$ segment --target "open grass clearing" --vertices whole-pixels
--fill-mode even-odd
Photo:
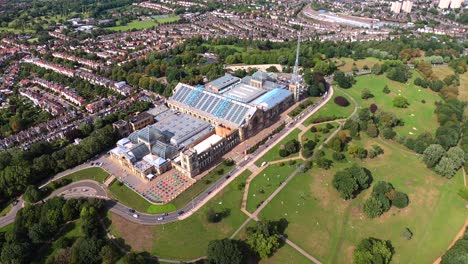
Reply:
[[[412,71],[413,75],[411,79],[405,84],[393,81],[382,75],[366,75],[356,77],[356,84],[351,88],[345,91],[353,96],[361,107],[368,107],[374,102],[380,110],[391,112],[404,121],[404,126],[398,127],[394,130],[401,136],[415,136],[425,132],[434,133],[434,128],[438,127],[437,119],[434,113],[435,106],[435,102],[442,100],[438,94],[430,90],[415,86],[412,81],[420,75],[416,72]],[[408,101],[410,105],[406,108],[398,108],[393,106],[393,98],[400,95],[405,97]],[[374,97],[366,100],[361,99],[361,91],[366,88],[370,90]],[[392,92],[388,94],[381,92],[386,84]]]
[[[35,33],[35,31],[30,29],[23,29],[25,30],[12,28],[4,27],[0,27],[0,33],[3,32],[11,32],[16,34],[27,33]]]
[[[284,138],[274,146],[254,163],[258,166],[261,166],[263,162],[269,162],[283,159],[287,158],[298,157],[300,153],[295,153],[290,155],[286,157],[282,157],[279,155],[279,151],[282,147],[284,145],[288,142],[294,139],[298,140],[298,137],[301,131],[301,130],[297,128],[292,131]]]
[[[312,124],[312,121],[319,117],[336,117],[337,119],[349,117],[352,113],[354,109],[353,103],[341,90],[336,88],[334,92],[333,98],[324,106],[311,116],[304,121],[303,124],[305,126]],[[351,103],[345,107],[340,106],[335,103],[334,99],[339,96],[345,97]]]
[[[145,251],[163,258],[187,260],[196,258],[205,255],[209,241],[228,237],[244,222],[247,217],[240,210],[243,194],[243,188],[239,185],[244,182],[252,172],[246,170],[197,212],[185,220],[162,225],[150,226],[135,224],[127,221],[115,214],[109,214],[112,221],[110,229],[116,236],[123,239],[124,243],[128,244],[135,251]],[[206,219],[206,213],[209,208],[213,208],[217,212],[225,212],[225,217],[218,223],[209,223]]]
[[[283,164],[270,164],[255,177],[250,183],[248,193],[246,209],[252,213],[269,197],[302,162],[295,161],[292,166],[288,161]]]
[[[428,170],[415,154],[405,152],[403,147],[391,141],[383,141],[379,139],[369,139],[363,135],[361,144],[368,148],[373,144],[379,144],[386,153],[377,158],[360,161],[348,158],[371,170],[375,182],[382,179],[391,182],[397,190],[407,193],[410,200],[409,207],[399,210],[394,207],[377,219],[368,219],[361,211],[362,203],[370,195],[372,187],[360,194],[354,200],[344,201],[332,186],[332,178],[336,171],[350,165],[350,163],[335,163],[333,168],[328,171],[314,168],[305,174],[298,175],[285,187],[261,213],[260,219],[276,219],[283,217],[290,221],[286,233],[291,240],[324,263],[349,263],[355,246],[363,238],[371,236],[391,240],[396,253],[391,261],[395,263],[431,263],[444,252],[463,224],[467,214],[463,200],[457,195],[457,191],[464,182],[459,172],[451,181],[441,177]],[[403,238],[402,231],[406,226],[415,234],[409,242]]]
[[[270,257],[266,259],[262,259],[259,263],[260,264],[283,264],[281,263],[288,264],[309,264],[312,262],[304,256],[299,252],[287,244],[285,244],[280,248]]]
[[[465,74],[460,75],[460,83],[458,99],[462,101],[468,101],[468,72],[463,73]],[[468,111],[468,108],[465,109]],[[468,116],[468,113],[466,113],[467,114]]]
[[[144,21],[134,20],[124,25],[111,27],[105,28],[114,31],[127,31],[135,29],[137,30],[141,30],[157,26],[159,24],[154,21],[150,20],[148,21]]]
[[[238,52],[242,52],[245,51],[245,48],[241,46],[231,45],[212,45],[207,43],[203,43],[202,46],[209,48],[212,48],[216,50],[221,50],[229,48],[230,49],[234,49]]]
[[[153,19],[157,22],[161,24],[163,24],[175,22],[179,21],[181,19],[180,16],[176,15],[172,15],[170,16],[153,16]]]
[[[367,65],[371,69],[373,65],[377,63],[382,63],[379,59],[371,57],[366,57],[368,58],[357,60],[355,60],[351,58],[346,58],[336,59],[332,60],[336,62],[334,63],[339,66],[338,69],[344,72],[350,72],[355,64],[358,69],[362,71],[363,67]]]

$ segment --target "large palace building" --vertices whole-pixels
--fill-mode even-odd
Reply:
[[[118,146],[111,151],[111,155],[143,177],[150,179],[172,167],[176,168],[181,173],[189,177],[194,177],[240,142],[248,138],[277,121],[283,111],[294,103],[293,94],[288,90],[287,85],[277,81],[276,75],[260,71],[241,79],[231,75],[226,75],[207,84],[195,87],[180,83],[175,87],[173,95],[165,101],[169,109],[163,105],[149,110],[145,116],[151,115],[155,120],[147,121],[149,125],[132,133],[126,138],[119,141]]]

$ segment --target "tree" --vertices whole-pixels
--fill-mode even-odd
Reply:
[[[335,173],[332,183],[335,188],[340,194],[342,198],[347,199],[353,198],[358,192],[369,187],[369,185],[371,178],[367,171],[363,168],[356,165],[346,168]]]
[[[367,238],[362,240],[358,245],[354,251],[354,264],[360,264],[379,263],[386,264],[390,263],[392,255],[393,250],[390,241],[384,241],[379,239],[373,238]]]
[[[385,127],[382,132],[383,137],[386,139],[392,139],[396,136],[396,132],[394,132],[392,128],[388,127]]]
[[[269,256],[279,247],[280,243],[280,236],[279,223],[268,221],[260,221],[253,227],[249,227],[247,230],[247,243],[253,251],[257,253],[262,259]]]
[[[31,203],[34,203],[38,201],[42,198],[42,193],[36,186],[30,185],[26,188],[26,190],[23,196],[24,200]]]
[[[375,104],[371,104],[369,108],[370,112],[373,114],[375,114],[378,109],[377,105]]]
[[[465,230],[465,234],[463,239],[459,239],[447,252],[443,255],[440,263],[443,264],[460,264],[467,263],[468,257],[468,238],[467,240],[468,234]]]
[[[402,96],[396,96],[393,100],[393,106],[400,108],[406,108],[410,105],[409,104],[406,98]]]
[[[244,257],[239,245],[239,244],[236,240],[228,239],[226,239],[210,241],[207,252],[207,256],[209,263],[216,264],[240,264],[244,263]]]
[[[214,209],[211,207],[210,207],[207,212],[206,215],[208,222],[212,223],[216,223],[220,221],[221,219],[220,214],[216,213]]]
[[[370,197],[370,198],[366,200],[363,206],[363,210],[367,217],[368,216],[370,218],[374,218],[381,215],[384,211],[382,202],[380,200],[373,196]]]
[[[344,72],[340,71],[336,71],[334,75],[334,81],[336,81],[340,87],[345,88],[345,89],[349,88],[353,85],[355,81],[353,76],[347,76]]]
[[[323,157],[318,157],[320,158],[317,158],[316,162],[318,167],[323,169],[327,170],[331,168],[333,162],[330,160]]]
[[[48,240],[50,235],[48,228],[46,225],[47,224],[39,223],[35,223],[29,228],[28,235],[32,242],[37,244]]]
[[[122,258],[122,264],[145,264],[149,262],[143,257],[143,255],[135,253],[136,252],[131,252],[127,254]]]
[[[367,127],[366,133],[367,131],[368,136],[374,138],[378,136],[379,132],[378,128],[377,127],[374,123],[369,123]]]
[[[382,69],[381,64],[377,63],[375,64],[374,64],[371,70],[372,73],[376,75],[378,75],[382,74]]]
[[[89,264],[100,263],[100,257],[99,253],[103,245],[102,241],[95,238],[87,238],[81,237],[83,238],[78,238],[72,246],[71,263],[82,264]]]
[[[102,260],[102,264],[112,264],[117,262],[120,257],[118,250],[112,245],[110,244],[103,246],[99,254]]]
[[[429,168],[433,168],[440,160],[446,153],[444,149],[441,145],[437,144],[430,144],[423,153],[423,160],[427,167]]]
[[[385,85],[382,91],[383,93],[388,94],[391,92],[388,86],[389,85]]]
[[[399,192],[397,192],[394,199],[392,201],[392,205],[393,205],[398,208],[404,208],[408,205],[409,201],[408,197],[405,193]]]
[[[344,107],[350,106],[349,105],[350,103],[349,102],[345,97],[341,96],[338,96],[334,98],[334,102],[338,105]]]
[[[369,89],[366,88],[362,90],[361,94],[361,98],[364,99],[368,99],[374,97],[374,96]]]
[[[434,171],[440,175],[444,176],[448,178],[452,178],[456,173],[458,169],[457,169],[456,165],[452,160],[447,157],[442,157],[439,162],[434,168]]]

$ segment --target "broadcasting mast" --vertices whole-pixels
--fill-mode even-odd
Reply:
[[[295,101],[299,101],[302,93],[304,92],[305,88],[304,83],[303,85],[302,79],[299,75],[299,56],[300,50],[301,34],[299,31],[298,37],[296,54],[295,65],[293,70],[293,74],[289,85],[289,90],[293,93]]]

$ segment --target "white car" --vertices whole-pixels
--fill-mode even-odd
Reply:
[[[165,218],[163,217],[158,217],[157,220],[159,221],[161,221]]]
[[[139,218],[139,215],[137,214],[133,214],[133,217],[137,219]]]

